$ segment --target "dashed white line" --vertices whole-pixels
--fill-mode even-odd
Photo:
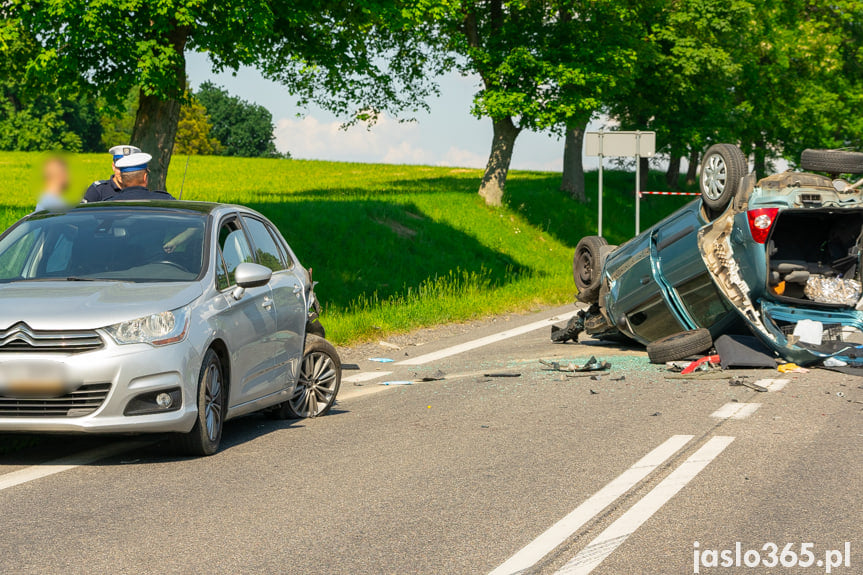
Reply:
[[[717,436],[712,438],[706,443],[624,514],[614,522],[557,572],[557,575],[587,575],[599,565],[631,535],[686,485],[712,461],[733,441],[734,437]]]
[[[791,380],[785,379],[762,379],[755,382],[756,385],[759,385],[765,388],[770,392],[777,392],[783,389],[787,384]]]
[[[365,372],[350,376],[342,378],[342,382],[355,383],[360,383],[374,380],[391,374],[392,372],[387,371],[383,371],[379,372],[375,371],[376,372]]]
[[[31,481],[60,473],[135,449],[151,444],[150,441],[129,442],[117,443],[71,455],[38,465],[32,466],[2,475],[0,475],[0,491]]]
[[[556,315],[556,316],[507,330],[481,338],[423,355],[397,362],[395,365],[422,365],[485,346],[552,325],[553,323],[566,321],[579,312],[576,310]]]
[[[739,420],[747,418],[755,412],[762,405],[759,403],[739,403],[731,402],[724,405],[711,414],[711,417],[722,419],[732,419]]]
[[[509,575],[521,572],[533,566],[546,555],[570,537],[579,529],[603,510],[645,478],[653,471],[663,464],[682,448],[692,439],[693,435],[675,435],[645,456],[626,471],[603,488],[493,571],[489,575]]]

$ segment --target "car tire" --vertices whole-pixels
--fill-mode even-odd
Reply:
[[[709,350],[713,344],[712,336],[707,329],[702,328],[694,330],[679,332],[654,341],[647,345],[647,353],[651,363],[663,364],[670,361],[679,361],[694,355],[699,355]]]
[[[179,451],[187,455],[200,456],[208,456],[217,452],[221,441],[227,402],[227,398],[224,374],[222,364],[220,359],[214,350],[209,349],[204,357],[198,381],[197,405],[198,412],[194,428],[188,433],[176,437],[175,444]]]
[[[802,152],[800,166],[807,171],[824,172],[832,174],[863,174],[863,153],[839,150],[807,149]]]
[[[573,260],[573,273],[574,281],[578,290],[577,300],[586,303],[593,303],[597,301],[601,284],[601,276],[603,260],[602,251],[608,244],[606,240],[599,236],[587,236],[578,241]]]
[[[313,334],[307,334],[304,352],[300,367],[300,375],[297,385],[288,400],[266,412],[266,415],[272,419],[300,419],[318,417],[328,413],[335,401],[339,390],[341,378],[341,364],[337,351],[331,343]]]
[[[326,334],[324,326],[317,320],[307,323],[306,333],[314,335],[324,339],[326,338]]]
[[[717,215],[725,211],[728,206],[739,191],[741,179],[745,176],[748,170],[748,161],[738,146],[730,144],[715,144],[707,150],[702,160],[699,184],[702,200],[711,214]]]

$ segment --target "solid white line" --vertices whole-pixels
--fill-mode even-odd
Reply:
[[[388,371],[383,371],[379,372],[375,371],[376,372],[365,372],[350,376],[342,378],[342,382],[355,383],[360,383],[380,378],[393,373]]]
[[[755,381],[755,384],[767,388],[768,392],[777,392],[783,389],[790,380],[786,379],[763,379]]]
[[[755,412],[761,405],[760,403],[739,403],[731,402],[726,404],[711,414],[711,417],[722,419],[734,419],[739,420],[747,418]]]
[[[126,442],[109,445],[60,458],[43,464],[29,467],[2,475],[0,475],[0,491],[31,481],[63,472],[135,449],[152,444],[152,441],[140,441],[136,442]]]
[[[645,478],[653,471],[663,464],[682,448],[692,439],[693,435],[675,435],[646,455],[634,465],[603,488],[493,571],[489,575],[509,575],[521,572],[533,566],[546,555],[570,537],[579,529],[603,510]]]
[[[556,316],[507,330],[478,339],[460,344],[434,352],[397,362],[396,365],[421,365],[462,353],[533,331],[559,322],[566,321],[579,312],[577,310],[556,315]]]
[[[718,436],[712,438],[663,480],[629,510],[607,528],[569,562],[558,571],[556,575],[587,575],[594,569],[666,503],[684,487],[733,441],[734,437]]]

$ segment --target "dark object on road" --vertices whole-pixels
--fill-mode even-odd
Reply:
[[[584,330],[584,311],[579,311],[576,315],[569,319],[564,328],[554,325],[551,326],[551,340],[556,343],[565,343],[571,340],[577,343],[579,334]]]
[[[494,373],[488,373],[484,374],[484,377],[501,378],[516,378],[521,377],[521,373],[507,372],[496,372]]]
[[[614,377],[610,378],[610,381],[623,381],[626,379],[625,375],[622,375],[618,377]]]
[[[827,370],[860,377],[863,377],[863,367],[846,366],[842,367],[821,367]]]
[[[591,356],[589,360],[585,364],[581,366],[571,363],[567,365],[562,365],[558,362],[551,362],[544,360],[539,360],[541,364],[547,367],[552,371],[569,372],[605,371],[611,368],[611,364],[608,362],[597,360],[595,356]]]
[[[743,368],[764,368],[775,369],[777,365],[775,359],[768,348],[759,340],[753,336],[731,335],[722,335],[715,342],[716,351],[721,358],[722,369]]]
[[[661,412],[653,412],[655,413],[651,414],[652,417],[656,417],[661,415]]]
[[[439,370],[430,376],[425,376],[419,379],[424,382],[439,381],[446,379],[446,374],[440,370]]]
[[[358,364],[342,364],[342,369],[343,371],[348,370],[360,370],[360,368]]]
[[[599,392],[592,389],[589,390],[591,395],[595,395],[599,394]]]
[[[667,362],[682,360],[692,356],[700,355],[712,347],[713,341],[710,332],[705,328],[676,333],[659,339],[648,344],[647,349],[648,357],[652,363],[663,364]]]
[[[766,392],[769,390],[767,388],[756,383],[747,381],[745,378],[735,376],[730,379],[729,384],[731,386],[742,386],[747,387],[754,390],[758,392]]]
[[[676,333],[707,329],[714,338],[724,334],[753,334],[775,355],[803,366],[834,356],[850,363],[863,363],[855,350],[863,341],[863,310],[856,309],[863,282],[861,259],[863,228],[863,185],[835,178],[838,173],[863,172],[863,154],[833,150],[807,151],[802,161],[804,168],[828,173],[783,172],[758,179],[754,173],[747,174],[745,157],[734,145],[720,144],[711,147],[704,156],[700,181],[702,196],[611,252],[600,237],[583,238],[574,256],[573,267],[580,301],[591,304],[579,321],[585,333],[604,340],[616,333],[646,345]],[[576,340],[579,322],[572,321],[567,332],[554,337]],[[701,353],[707,350],[670,350],[661,362],[680,357],[676,352]]]

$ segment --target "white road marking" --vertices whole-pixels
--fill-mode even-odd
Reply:
[[[578,309],[549,318],[507,330],[471,341],[416,357],[397,362],[396,365],[422,365],[485,346],[539,329],[550,326],[555,323],[566,321],[578,313]]]
[[[747,418],[755,412],[762,405],[759,403],[739,403],[731,402],[726,404],[711,414],[711,417],[722,419],[734,419],[738,420]]]
[[[728,446],[733,442],[734,438],[725,436],[715,436],[706,443],[624,514],[607,528],[571,560],[558,571],[556,575],[587,575],[622,544],[631,535],[686,485]]]
[[[138,441],[117,443],[74,454],[38,465],[32,466],[2,475],[0,475],[0,491],[31,481],[60,473],[135,449],[152,444],[152,441]]]
[[[521,572],[529,568],[570,537],[580,528],[664,463],[688,443],[694,437],[690,435],[675,435],[645,456],[626,471],[597,492],[574,510],[493,571],[490,575],[509,575]]]
[[[365,372],[350,376],[342,378],[341,382],[356,383],[360,383],[374,380],[391,374],[393,372],[387,371],[382,371],[380,372],[376,371],[374,372]]]
[[[783,389],[787,384],[791,380],[785,379],[762,379],[756,381],[755,384],[767,388],[768,392],[777,392]]]

